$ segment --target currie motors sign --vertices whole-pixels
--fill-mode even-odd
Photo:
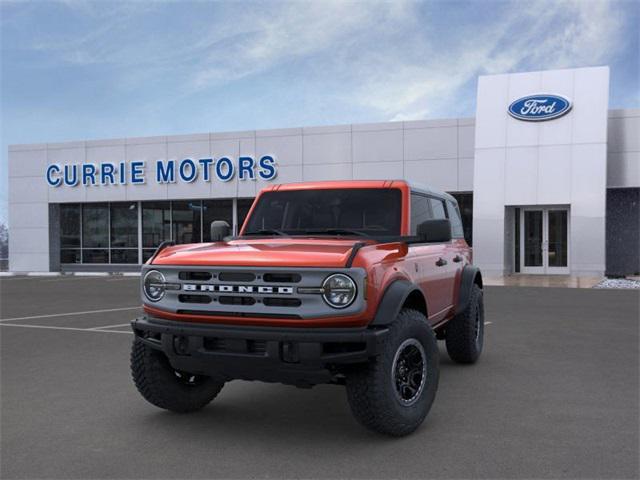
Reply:
[[[568,113],[572,107],[571,101],[567,98],[559,95],[547,94],[536,94],[523,97],[516,100],[509,105],[508,111],[511,116],[517,119],[525,121],[543,121],[558,118]]]
[[[48,164],[45,174],[47,183],[52,187],[59,187],[63,186],[74,187],[78,185],[87,186],[122,185],[139,185],[147,183],[148,178],[159,184],[174,183],[178,182],[189,183],[200,181],[209,182],[215,179],[222,182],[227,182],[236,177],[240,180],[253,180],[260,179],[268,181],[274,179],[277,174],[277,165],[274,156],[266,155],[258,159],[248,156],[241,156],[236,160],[231,157],[191,159],[187,158],[178,161],[173,159],[165,160],[158,160],[148,165],[144,160],[115,163],[110,162],[69,164]]]

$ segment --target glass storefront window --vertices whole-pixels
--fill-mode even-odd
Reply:
[[[210,223],[215,220],[224,220],[233,226],[233,199],[214,200],[130,202],[71,204],[60,204],[60,262],[64,264],[75,263],[88,263],[136,264],[147,261],[163,241],[172,240],[178,243],[194,243],[210,241]],[[237,214],[238,226],[242,226],[254,199],[238,199],[237,204]],[[141,220],[142,232],[137,229]]]
[[[171,222],[171,209],[170,202],[142,202],[142,244],[143,248],[150,248],[152,251],[164,241],[171,239],[171,232],[170,228]]]
[[[231,228],[233,225],[233,201],[230,199],[226,200],[204,200],[202,208],[203,220],[203,242],[211,242],[210,229],[211,223],[216,220],[221,220],[226,221]]]
[[[111,263],[118,264],[138,264],[138,248],[134,249],[111,249]]]
[[[198,200],[193,200],[189,201],[184,201],[172,202],[172,239],[176,244],[180,244],[201,242],[201,220],[202,202]]]
[[[111,248],[137,248],[138,244],[138,218],[137,203],[113,203],[110,205],[111,211]]]
[[[61,248],[76,248],[80,247],[80,228],[81,224],[80,217],[80,205],[76,204],[64,204],[60,206],[60,244]]]
[[[240,231],[247,216],[253,203],[254,199],[250,198],[251,199],[237,199],[237,220],[238,222],[237,227],[237,231]]]
[[[82,211],[82,248],[94,248],[96,247],[108,248],[109,244],[109,217],[108,204],[84,204]]]
[[[144,263],[152,257],[155,251],[155,249],[143,249],[142,254],[142,262]]]
[[[81,249],[60,249],[60,263],[81,263]]]
[[[82,256],[82,263],[109,263],[109,251],[106,249],[83,249]]]

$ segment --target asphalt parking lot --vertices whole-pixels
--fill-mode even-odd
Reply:
[[[638,478],[639,362],[639,291],[500,287],[486,287],[485,297],[487,320],[485,350],[479,363],[473,366],[454,365],[442,351],[440,388],[433,408],[424,425],[413,435],[402,439],[385,438],[362,429],[351,416],[342,386],[320,386],[308,391],[286,386],[235,381],[226,385],[219,397],[203,411],[189,415],[169,414],[146,403],[135,390],[129,375],[129,351],[132,338],[126,324],[138,311],[138,278],[123,277],[14,277],[0,280],[1,390],[1,478],[397,478]]]

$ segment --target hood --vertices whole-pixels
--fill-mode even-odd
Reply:
[[[227,242],[179,245],[166,248],[153,260],[153,265],[241,266],[272,267],[344,267],[354,245],[363,240],[357,239],[348,239],[306,238],[302,239],[294,238],[269,238],[250,240],[234,240]]]

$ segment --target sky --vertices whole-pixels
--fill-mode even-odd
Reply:
[[[636,108],[640,107],[639,53],[640,2],[636,1],[434,1],[351,2],[343,1],[180,2],[152,1],[121,2],[68,0],[54,1],[26,1],[0,0],[1,76],[0,222],[7,220],[7,145],[92,139],[437,118],[474,116],[478,75],[602,65],[611,67],[610,108]]]

